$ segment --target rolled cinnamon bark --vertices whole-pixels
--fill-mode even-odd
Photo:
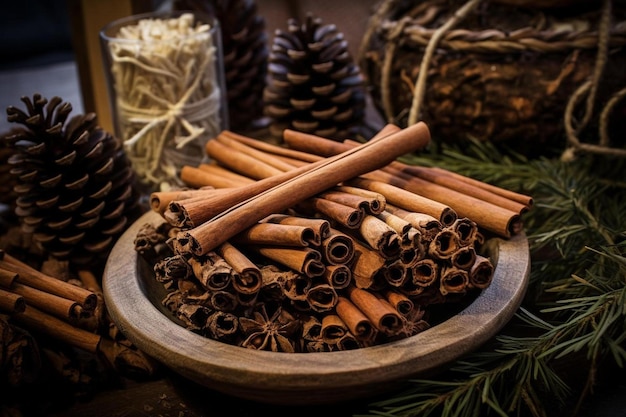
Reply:
[[[234,188],[242,185],[241,181],[235,180],[231,178],[214,173],[210,171],[201,169],[197,167],[187,166],[183,166],[179,175],[180,178],[186,185],[200,189],[204,187],[227,188]]]
[[[193,256],[188,258],[187,262],[191,265],[194,275],[204,288],[211,291],[217,291],[226,289],[231,283],[233,278],[233,268],[216,252],[209,252],[208,254],[200,256]]]
[[[286,225],[295,225],[309,228],[314,231],[314,238],[309,242],[314,246],[320,246],[323,239],[325,239],[330,234],[330,225],[329,220],[317,218],[309,218],[284,214],[273,214],[261,220],[264,222],[273,223],[278,223]]]
[[[23,296],[0,288],[0,312],[8,314],[19,313],[24,311],[26,307],[26,303]]]
[[[494,267],[490,259],[480,255],[476,255],[476,259],[469,272],[469,279],[470,287],[475,288],[483,289],[488,287],[492,280],[494,271]]]
[[[347,326],[339,316],[335,314],[326,314],[322,319],[321,330],[322,340],[327,344],[331,346],[336,345],[339,341],[349,330]]]
[[[437,219],[429,214],[416,212],[412,212],[390,204],[387,204],[387,211],[406,220],[407,221],[420,232],[423,242],[430,242],[443,228],[443,224]]]
[[[350,268],[346,265],[341,264],[335,265],[329,264],[331,265],[326,265],[326,267],[323,275],[327,283],[337,290],[345,288],[351,283],[352,279],[352,272]]]
[[[81,305],[83,309],[89,311],[94,309],[97,305],[97,296],[92,292],[83,288],[49,276],[27,265],[6,253],[0,251],[0,268],[18,274],[17,282],[61,297],[75,301]]]
[[[365,144],[333,157],[307,166],[305,172],[292,178],[235,206],[209,221],[188,231],[181,232],[177,239],[182,240],[181,246],[196,254],[204,254],[243,230],[272,213],[280,213],[298,203],[340,183],[384,166],[401,155],[421,149],[429,142],[430,136],[427,126],[421,122],[406,128],[379,141],[369,144]],[[284,174],[294,175],[299,172],[297,168]],[[283,177],[278,175],[270,179],[276,180]]]
[[[387,303],[383,303],[380,299],[371,293],[364,289],[360,289],[354,286],[349,286],[346,289],[349,300],[365,314],[377,330],[388,336],[393,335],[400,331],[402,324],[402,320],[398,312]]]
[[[241,141],[237,141],[225,134],[218,134],[216,140],[222,143],[234,152],[241,152],[241,153],[249,156],[282,172],[288,171],[294,168],[294,166],[275,156],[270,153],[259,150]]]
[[[459,269],[468,270],[474,265],[477,255],[475,250],[473,246],[461,246],[454,252],[450,258],[451,264]]]
[[[214,217],[220,213],[238,203],[241,199],[237,189],[223,188],[218,189],[209,190],[203,195],[181,200],[175,200],[170,202],[163,215],[165,220],[174,227],[180,227],[190,228],[198,226]]]
[[[439,289],[441,294],[445,296],[449,294],[457,294],[466,292],[469,284],[469,275],[467,271],[451,266],[444,266],[441,271],[440,280],[440,285]]]
[[[152,210],[162,215],[166,210],[170,202],[177,200],[182,200],[199,196],[207,193],[207,189],[193,189],[189,190],[164,191],[152,192],[150,195],[150,206]]]
[[[373,215],[366,215],[363,219],[359,227],[359,232],[364,241],[369,244],[372,248],[376,250],[386,259],[396,259],[400,253],[401,247],[401,237],[395,230],[384,221]]]
[[[13,283],[15,282],[19,275],[15,272],[7,270],[0,268],[0,288],[8,289],[12,287]]]
[[[387,207],[391,204],[410,212],[425,213],[430,215],[438,220],[445,226],[452,224],[457,219],[457,214],[453,209],[446,205],[437,201],[422,196],[385,182],[369,179],[363,176],[346,181],[348,185],[359,187],[380,193],[384,196],[387,202]],[[390,212],[394,212],[387,208]]]
[[[234,315],[228,312],[220,311],[216,311],[211,313],[206,321],[206,328],[213,339],[220,341],[230,342],[237,333],[239,328],[239,322],[237,316]]]
[[[334,201],[318,197],[311,197],[295,204],[296,210],[312,217],[321,214],[325,217],[346,227],[352,229],[358,228],[365,214],[364,210],[359,207],[354,208]]]
[[[415,263],[410,267],[412,283],[416,286],[422,287],[426,287],[430,286],[434,284],[438,278],[439,274],[439,266],[435,260],[429,258],[425,258]]]
[[[336,313],[346,325],[351,333],[358,339],[368,344],[373,344],[376,337],[377,331],[376,329],[368,317],[355,305],[348,298],[340,296],[337,301],[336,308]]]
[[[346,193],[352,194],[363,198],[368,201],[369,209],[371,214],[378,214],[385,210],[386,206],[386,199],[382,194],[361,188],[357,187],[353,187],[345,185],[335,186],[334,190],[340,191]]]
[[[82,311],[80,304],[73,300],[66,299],[62,297],[15,282],[10,291],[24,298],[27,304],[39,309],[47,313],[64,320],[76,319],[79,318]]]
[[[233,288],[237,291],[240,304],[249,305],[249,303],[255,300],[255,297],[246,297],[243,295],[249,295],[258,294],[262,284],[262,279],[261,272],[258,266],[254,263],[236,247],[229,242],[225,242],[217,248],[217,251],[232,268],[235,273],[232,278],[232,282]]]
[[[277,246],[304,247],[309,245],[309,243],[315,239],[315,231],[309,227],[298,225],[292,225],[266,222],[262,222],[251,226],[247,229],[231,238],[233,241],[241,244],[264,245]]]
[[[383,273],[383,275],[387,283],[393,287],[401,287],[405,283],[408,278],[407,268],[401,260],[397,259],[394,261],[386,264]]]
[[[472,220],[466,217],[461,217],[456,220],[450,227],[456,233],[458,237],[459,245],[463,246],[472,245],[476,240],[476,236],[478,232],[478,227],[476,223]]]
[[[252,245],[249,247],[262,255],[297,272],[304,274],[308,277],[313,277],[322,276],[325,269],[320,252],[314,249],[308,247],[304,248],[272,247],[266,246]]]
[[[354,284],[360,288],[370,288],[378,281],[384,280],[384,272],[386,261],[378,252],[356,240],[354,241],[355,251],[355,255],[350,265],[352,270]]]
[[[235,172],[253,179],[258,180],[284,173],[285,171],[277,168],[250,155],[234,149],[215,139],[212,139],[206,142],[205,148],[206,154],[212,159]]]
[[[400,314],[405,317],[411,314],[415,308],[415,306],[412,300],[404,294],[398,291],[391,289],[387,289],[382,295],[386,301],[390,303],[395,309]]]
[[[306,293],[306,299],[312,311],[320,313],[329,311],[335,307],[337,303],[338,297],[337,293],[331,285],[324,283],[319,283],[312,285]]]
[[[212,175],[219,178],[225,179],[231,182],[233,186],[237,186],[236,184],[244,185],[249,184],[255,182],[255,180],[246,176],[236,173],[215,163],[207,163],[198,165],[199,169]],[[218,188],[227,188],[231,187],[226,185],[223,187]]]
[[[283,156],[296,160],[308,162],[315,162],[321,159],[321,157],[307,152],[302,152],[269,143],[268,142],[255,139],[226,130],[222,134],[230,138],[238,141],[256,149],[276,155]]]
[[[428,247],[428,254],[439,260],[443,260],[450,259],[454,253],[458,250],[459,246],[458,239],[458,235],[452,230],[445,228],[436,235],[430,243]]]
[[[322,258],[328,266],[332,265],[348,264],[354,255],[354,241],[350,236],[334,228],[330,228],[330,232],[327,237],[323,239],[319,249],[322,255]]]
[[[378,198],[364,197],[360,195],[339,190],[339,187],[335,187],[327,191],[320,193],[318,196],[327,200],[333,201],[362,211],[367,214],[378,214],[385,208],[385,201],[383,197],[382,201]],[[375,193],[377,197],[381,194]]]

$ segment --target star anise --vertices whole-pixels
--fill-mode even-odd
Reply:
[[[280,307],[275,310],[273,314],[269,316],[264,305],[261,305],[259,309],[253,313],[253,318],[241,317],[239,319],[240,326],[246,338],[241,345],[242,347],[260,350],[265,350],[277,352],[286,352],[291,353],[295,352],[295,345],[293,341],[290,337],[296,333],[300,327],[300,322]]]
[[[412,336],[421,332],[429,328],[430,324],[424,319],[425,311],[421,308],[417,306],[407,315],[402,317],[402,327],[400,331],[396,336],[396,338],[404,338]]]

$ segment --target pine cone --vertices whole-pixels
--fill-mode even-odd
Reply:
[[[21,97],[27,108],[27,113],[13,106],[7,107],[8,121],[24,126],[12,130],[12,134],[5,136],[2,141],[14,151],[8,161],[13,167],[10,172],[17,178],[15,209],[24,233],[30,233],[34,242],[41,246],[44,252],[59,259],[66,259],[75,264],[82,264],[106,257],[116,238],[124,231],[133,210],[138,207],[138,194],[133,186],[134,176],[131,166],[122,148],[121,142],[98,126],[95,113],[75,116],[65,123],[73,107],[56,96],[49,101],[36,93],[33,98]]]
[[[265,113],[272,118],[270,129],[275,136],[280,137],[284,128],[288,128],[324,137],[338,140],[350,137],[362,121],[365,110],[365,96],[364,81],[358,68],[348,50],[348,44],[343,35],[333,24],[322,24],[321,18],[314,18],[310,14],[301,26],[296,19],[289,19],[287,32],[277,29],[270,54],[268,68],[270,79],[264,91]]]
[[[218,19],[221,28],[224,62],[225,79],[229,111],[230,130],[237,131],[245,131],[263,116],[263,103],[262,98],[267,72],[268,49],[267,42],[266,23],[264,18],[258,14],[257,5],[254,0],[177,0],[174,4],[174,9],[198,11],[205,13]]]

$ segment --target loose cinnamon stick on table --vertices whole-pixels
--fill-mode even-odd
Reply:
[[[182,247],[188,247],[190,251],[199,254],[206,253],[238,233],[272,213],[280,213],[298,203],[340,183],[384,166],[401,155],[421,149],[429,143],[430,136],[427,126],[420,122],[376,142],[362,145],[331,158],[309,165],[304,172],[235,206],[209,221],[189,231],[181,232],[178,239],[183,241]],[[282,175],[299,173],[301,168],[297,168]],[[276,179],[282,177],[278,175],[267,179]]]
[[[92,292],[83,288],[49,276],[27,265],[8,254],[4,252],[0,252],[0,268],[18,274],[17,281],[25,285],[68,299],[78,302],[84,310],[93,310],[97,304],[97,296]]]
[[[0,288],[0,312],[10,314],[22,312],[26,309],[26,303],[23,296]]]
[[[23,297],[27,304],[31,305],[45,312],[53,315],[64,320],[77,319],[83,311],[78,302],[71,300],[43,291],[15,282],[10,290],[11,291]]]

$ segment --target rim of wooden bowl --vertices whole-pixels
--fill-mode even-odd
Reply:
[[[474,301],[456,315],[414,336],[385,344],[347,351],[308,353],[279,353],[247,349],[213,340],[195,333],[174,322],[162,312],[148,296],[145,283],[140,274],[138,255],[134,248],[134,240],[140,228],[146,223],[158,224],[164,220],[157,212],[147,212],[129,227],[115,244],[107,261],[103,277],[103,288],[106,305],[112,318],[123,334],[141,350],[179,374],[208,388],[239,397],[267,403],[297,405],[339,402],[382,392],[394,383],[434,371],[478,347],[498,332],[514,315],[524,296],[530,273],[530,256],[527,238],[523,233],[506,240],[495,238],[490,255],[495,266],[492,284],[480,293]]]

